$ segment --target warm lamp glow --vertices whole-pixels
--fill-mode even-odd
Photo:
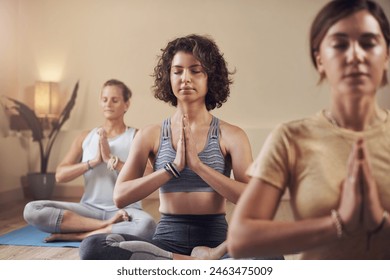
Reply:
[[[35,95],[34,99],[35,103],[35,112],[38,117],[56,117],[58,112],[59,99],[58,96],[58,83],[50,82],[36,82],[35,87]]]

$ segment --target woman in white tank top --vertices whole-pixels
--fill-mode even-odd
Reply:
[[[85,184],[85,190],[80,203],[53,201],[46,200],[40,201],[34,201],[27,204],[24,211],[24,217],[27,222],[41,230],[52,234],[45,240],[48,242],[58,240],[81,240],[90,235],[98,233],[126,233],[150,239],[155,229],[155,223],[152,217],[141,209],[141,202],[137,201],[121,209],[117,208],[113,200],[113,191],[117,177],[128,155],[132,141],[137,130],[126,126],[124,122],[124,115],[130,106],[131,91],[123,82],[116,80],[109,80],[103,86],[100,98],[100,104],[105,120],[101,126],[84,132],[74,140],[71,147],[65,157],[56,170],[56,182],[67,182],[83,175]]]

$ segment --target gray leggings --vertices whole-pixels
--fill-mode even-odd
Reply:
[[[107,211],[88,205],[80,203],[44,200],[29,202],[24,209],[24,218],[27,223],[38,228],[39,230],[50,233],[59,233],[64,210],[68,210],[78,214],[78,215],[99,220],[107,220],[114,216],[117,213],[118,209],[111,211]],[[131,221],[127,221],[116,223],[112,225],[112,233],[120,233],[136,235],[146,239],[151,239],[155,231],[156,225],[153,218],[143,210],[131,206],[123,208],[131,217]]]

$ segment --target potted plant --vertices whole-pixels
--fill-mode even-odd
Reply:
[[[23,103],[10,97],[4,97],[12,103],[9,109],[13,109],[17,111],[32,132],[32,140],[38,143],[40,155],[40,172],[34,173],[28,173],[27,176],[28,187],[34,199],[49,199],[52,193],[55,185],[55,172],[48,172],[48,164],[51,151],[56,138],[61,128],[70,115],[70,113],[74,106],[79,85],[78,81],[74,88],[70,99],[59,116],[58,120],[51,122],[47,136],[45,136],[45,127],[33,110]]]

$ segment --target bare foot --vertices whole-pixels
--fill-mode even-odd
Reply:
[[[83,232],[74,232],[52,233],[51,235],[44,239],[45,242],[62,241],[80,241],[87,237],[87,236],[98,233],[110,233],[111,231],[111,225],[120,222],[127,221],[131,221],[132,217],[128,215],[128,214],[125,210],[121,209],[117,211],[117,213],[109,220],[102,221],[100,222],[105,223],[100,226],[102,227],[91,231]]]
[[[58,240],[57,237],[58,234],[51,234],[51,235],[45,238],[44,241],[45,242],[52,242]]]
[[[204,246],[198,246],[193,249],[191,253],[191,257],[198,258],[196,259],[211,260],[217,260],[221,258],[227,251],[226,241],[214,248],[212,248]]]
[[[80,241],[85,237],[84,234],[85,233],[54,233],[44,239],[44,242],[48,242],[46,243],[57,241]]]

